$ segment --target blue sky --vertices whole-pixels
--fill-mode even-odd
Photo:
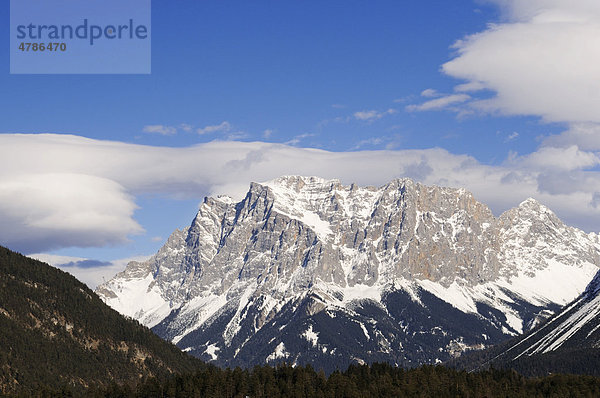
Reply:
[[[454,151],[472,154],[484,162],[499,162],[505,155],[489,148],[500,144],[517,129],[527,129],[520,141],[511,144],[529,150],[536,146],[535,137],[552,129],[538,126],[536,119],[495,119],[491,135],[488,117],[467,117],[457,122],[455,114],[442,112],[424,115],[398,112],[383,120],[360,122],[352,118],[353,113],[365,110],[400,110],[418,98],[420,92],[432,86],[442,92],[451,92],[456,82],[440,73],[440,65],[452,58],[452,43],[467,34],[483,30],[487,22],[499,19],[499,8],[470,2],[423,1],[417,2],[377,1],[367,5],[364,1],[300,2],[234,2],[182,1],[175,7],[167,2],[154,0],[153,4],[152,75],[68,75],[14,76],[3,74],[1,84],[5,89],[0,104],[5,113],[2,127],[5,132],[43,132],[72,133],[88,137],[153,145],[184,146],[223,137],[216,135],[179,134],[175,136],[141,134],[145,125],[178,126],[185,123],[198,127],[230,122],[233,132],[243,131],[242,140],[264,140],[264,130],[274,131],[267,141],[284,143],[306,134],[299,144],[333,150],[352,150],[362,143],[361,148],[379,148],[389,145],[406,148],[444,147]],[[364,142],[375,136],[385,137],[379,145],[369,145]],[[23,117],[33,111],[36,117]]]
[[[571,224],[594,232],[600,217],[600,180],[598,176],[600,76],[593,66],[600,57],[599,35],[600,7],[593,1],[528,0],[462,1],[190,1],[152,1],[152,73],[148,75],[9,75],[9,24],[0,24],[4,49],[0,54],[0,151],[5,185],[0,184],[0,218],[6,227],[0,242],[27,253],[42,253],[109,261],[154,253],[174,229],[189,224],[205,194],[240,194],[250,181],[261,181],[285,173],[310,173],[339,178],[345,183],[382,184],[392,178],[409,176],[425,183],[467,187],[497,214],[533,195]],[[339,162],[332,168],[336,153],[360,161],[364,174]],[[239,172],[228,170],[226,162],[245,160],[249,166]],[[8,2],[1,3],[0,14],[6,22],[9,17]],[[99,223],[86,225],[86,215],[94,214]],[[276,160],[285,153],[297,163]],[[82,209],[70,217],[73,202]],[[322,168],[305,165],[311,159]],[[315,154],[306,148],[324,150]]]

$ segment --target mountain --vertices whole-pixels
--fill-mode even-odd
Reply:
[[[218,365],[244,366],[285,361],[294,364],[311,364],[329,371],[355,363],[383,361],[404,366],[442,362],[471,349],[481,349],[528,331],[579,295],[597,271],[600,258],[600,237],[565,225],[547,208],[531,198],[497,217],[466,190],[423,185],[407,179],[398,179],[380,187],[343,186],[339,181],[309,177],[287,176],[265,183],[252,183],[244,199],[237,202],[228,197],[206,198],[189,228],[175,231],[158,253],[146,262],[131,262],[124,271],[97,289],[97,293],[112,307],[152,328],[156,333],[191,354]]]
[[[0,394],[17,393],[21,396],[39,395],[43,392],[66,390],[81,395],[85,389],[92,387],[103,388],[113,383],[133,385],[150,376],[165,377],[175,373],[192,371],[199,368],[199,361],[183,353],[174,346],[164,341],[134,320],[125,318],[102,302],[95,293],[70,275],[46,264],[0,247]]]
[[[598,272],[582,294],[575,300],[546,322],[528,333],[480,355],[468,356],[457,365],[473,369],[493,366],[497,368],[513,368],[524,374],[534,376],[541,376],[551,373],[563,373],[584,374],[600,376],[600,272]]]

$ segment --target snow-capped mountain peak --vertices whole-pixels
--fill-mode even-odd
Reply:
[[[174,233],[160,251],[146,263],[131,263],[126,271],[100,287],[97,292],[115,309],[141,320],[163,336],[196,355],[227,365],[247,365],[284,358],[301,363],[324,357],[327,361],[384,360],[403,364],[432,363],[473,347],[481,347],[498,341],[505,336],[520,333],[580,294],[597,270],[600,248],[597,237],[564,225],[549,209],[530,198],[497,218],[467,190],[422,185],[409,179],[398,179],[380,187],[345,186],[339,181],[314,177],[286,176],[264,183],[252,183],[244,199],[236,203],[229,198],[206,198],[189,228]],[[311,344],[308,351],[299,348],[302,341]]]

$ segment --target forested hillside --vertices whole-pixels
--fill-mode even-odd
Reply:
[[[504,397],[600,397],[600,379],[588,376],[555,375],[537,379],[528,379],[513,371],[493,370],[471,373],[455,370],[441,366],[423,366],[419,368],[407,370],[387,364],[372,365],[352,365],[345,372],[335,372],[326,378],[322,372],[317,372],[309,366],[303,367],[280,366],[276,367],[256,367],[251,370],[224,370],[214,367],[208,367],[194,374],[174,376],[164,384],[151,380],[134,390],[115,387],[103,393],[109,396],[134,397],[250,397],[254,398],[331,397],[358,398],[387,397]]]
[[[25,393],[43,388],[58,389],[66,387],[76,392],[91,386],[107,386],[112,383],[133,385],[147,377],[153,376],[162,378],[175,372],[192,372],[200,367],[200,362],[182,352],[174,346],[164,341],[136,321],[124,317],[103,303],[94,292],[70,275],[46,264],[0,247],[0,394],[14,391]]]

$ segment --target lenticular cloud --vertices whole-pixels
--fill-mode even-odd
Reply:
[[[0,218],[2,226],[0,230],[0,243],[14,249],[28,253],[37,250],[49,250],[67,246],[103,246],[109,244],[125,242],[128,235],[142,232],[142,228],[133,218],[133,213],[136,207],[131,196],[117,183],[106,178],[90,175],[66,173],[41,173],[37,174],[17,174],[9,178],[5,176],[0,182]]]
[[[143,233],[143,229],[134,218],[136,196],[149,193],[177,198],[197,198],[199,203],[205,195],[227,194],[241,200],[251,181],[267,181],[285,174],[310,175],[339,179],[345,184],[382,185],[395,178],[409,177],[426,184],[467,188],[497,214],[516,205],[528,197],[534,197],[554,210],[565,222],[590,230],[596,229],[600,221],[600,207],[594,199],[600,191],[600,173],[592,169],[598,165],[598,157],[573,147],[563,152],[570,155],[565,157],[555,150],[544,147],[530,155],[512,156],[503,164],[494,166],[481,164],[471,156],[453,154],[443,149],[334,152],[262,142],[216,141],[184,148],[157,147],[96,140],[76,136],[49,134],[0,134],[0,244],[28,253],[73,246],[86,247],[123,243],[133,234]],[[574,190],[566,192],[548,183],[554,177],[564,179],[566,175],[570,176]],[[556,155],[562,158],[557,168]]]

